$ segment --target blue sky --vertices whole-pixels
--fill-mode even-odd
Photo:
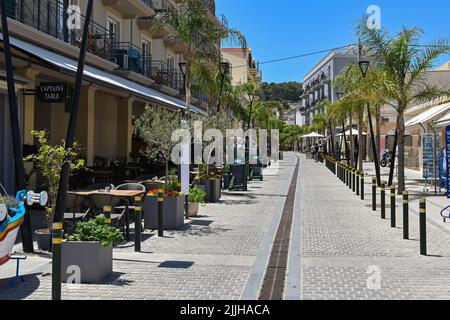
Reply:
[[[450,37],[450,1],[446,0],[413,1],[401,0],[376,0],[372,1],[360,0],[260,0],[216,0],[218,13],[223,13],[227,16],[230,26],[238,29],[245,34],[256,59],[260,61],[265,61],[308,53],[345,45],[357,40],[354,34],[355,23],[363,16],[369,5],[377,5],[381,8],[382,20],[382,25],[392,33],[399,31],[402,26],[419,26],[425,33],[423,39],[424,44],[440,37]],[[301,81],[306,74],[324,55],[315,56],[282,62],[262,65],[265,82]],[[439,63],[450,60],[450,57],[446,56],[439,59]]]

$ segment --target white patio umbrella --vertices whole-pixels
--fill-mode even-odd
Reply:
[[[301,137],[302,139],[305,138],[311,138],[315,139],[314,138],[318,139],[320,138],[324,138],[326,137],[322,135],[315,132],[312,132],[312,133],[305,135]]]
[[[354,129],[350,130],[347,130],[345,133],[346,136],[351,136],[349,135],[358,136],[358,130]],[[336,135],[339,137],[343,136],[343,133],[340,133]],[[363,132],[362,134],[363,136],[367,136],[367,133]]]

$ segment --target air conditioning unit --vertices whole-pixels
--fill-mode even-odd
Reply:
[[[117,63],[120,67],[120,68],[124,70],[128,70],[129,66],[129,59],[128,54],[123,54],[119,56],[118,55],[117,61],[118,59]]]

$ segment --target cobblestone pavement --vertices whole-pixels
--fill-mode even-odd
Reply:
[[[402,240],[401,200],[397,201],[397,228],[390,228],[389,209],[387,209],[388,220],[381,220],[380,211],[372,212],[370,204],[370,190],[366,185],[366,201],[362,201],[343,184],[324,166],[302,158],[300,171],[302,223],[301,250],[301,297],[306,300],[317,299],[345,300],[350,299],[450,299],[450,235],[444,228],[428,223],[428,257],[419,256],[419,231],[417,215],[412,213],[410,217],[411,240]]]
[[[273,219],[277,217],[276,212],[282,210],[288,191],[289,183],[294,171],[297,157],[289,155],[280,164],[281,168],[269,167],[265,173],[265,182],[251,182],[247,193],[225,193],[221,203],[208,205],[201,208],[199,217],[186,224],[185,229],[174,232],[166,232],[164,238],[158,238],[154,232],[145,232],[146,239],[142,245],[142,253],[134,253],[133,243],[114,249],[114,275],[100,284],[85,284],[74,287],[63,284],[62,293],[63,299],[193,299],[197,300],[208,299],[240,299],[255,262],[262,242]],[[51,295],[51,269],[49,260],[44,266],[27,276],[26,282],[0,292],[0,299],[49,299]]]

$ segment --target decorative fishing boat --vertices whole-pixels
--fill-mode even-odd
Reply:
[[[13,248],[16,241],[19,229],[24,220],[26,210],[23,201],[26,196],[26,192],[19,192],[15,199],[6,195],[0,195],[0,267],[10,260]]]
[[[13,248],[17,238],[18,232],[24,220],[26,212],[25,207],[25,203],[30,206],[37,203],[44,207],[48,200],[48,196],[46,192],[36,193],[32,191],[26,191],[26,190],[18,192],[15,198],[8,196],[2,185],[0,183],[1,190],[3,190],[4,194],[0,194],[0,267],[10,260]]]

